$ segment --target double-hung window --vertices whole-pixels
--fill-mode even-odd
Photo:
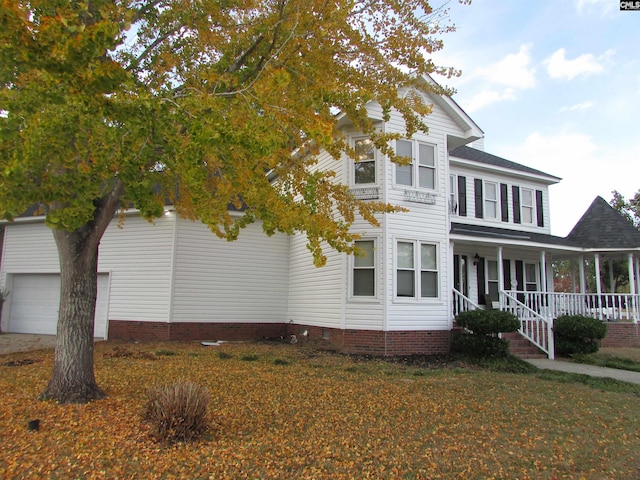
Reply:
[[[396,164],[396,184],[427,189],[435,189],[436,185],[436,167],[435,148],[433,145],[407,140],[396,140],[396,155],[406,157],[411,159],[411,163],[407,165]]]
[[[354,148],[356,155],[356,161],[354,164],[354,184],[376,184],[376,161],[375,146],[369,137],[355,139],[354,144]]]
[[[484,184],[484,212],[485,218],[494,219],[498,218],[498,184],[493,182],[485,181]]]
[[[533,224],[535,216],[534,213],[535,204],[534,203],[534,190],[526,188],[521,188],[521,219],[523,224]]]
[[[359,251],[359,255],[355,255],[353,261],[353,288],[352,292],[354,297],[375,297],[375,244],[374,240],[361,240],[355,242],[355,246]]]
[[[403,241],[398,241],[396,255],[396,298],[438,298],[439,282],[438,273],[437,245],[428,243]]]

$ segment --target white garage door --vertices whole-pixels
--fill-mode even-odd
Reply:
[[[60,276],[56,274],[14,274],[9,299],[10,304],[9,323],[9,331],[14,333],[47,334],[55,335],[57,326],[60,292]],[[94,330],[94,335],[101,338],[105,338],[108,308],[108,274],[99,274],[98,279],[98,294]]]

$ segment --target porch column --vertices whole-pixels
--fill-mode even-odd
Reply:
[[[573,257],[570,261],[571,276],[572,284],[572,293],[578,293],[577,291],[576,276],[576,266]]]
[[[602,319],[601,318],[602,310],[601,285],[600,277],[601,273],[600,268],[600,256],[597,252],[594,256],[595,264],[596,285],[596,289],[598,309],[598,318]]]
[[[632,253],[628,253],[628,258],[629,280],[629,285],[631,297],[631,305],[627,304],[627,319],[633,319],[634,323],[637,323],[638,319],[638,304],[635,297],[637,291],[636,287],[636,283],[637,279],[635,273],[634,257]]]
[[[587,289],[586,288],[586,281],[584,265],[584,257],[582,254],[580,257],[579,273],[580,275],[580,289],[581,289],[580,293],[585,294]]]
[[[505,291],[504,290],[504,282],[503,259],[503,247],[499,246],[497,250],[497,263],[499,288],[499,292]]]
[[[629,279],[630,293],[631,295],[635,295],[637,291],[636,288],[636,281],[637,281],[634,270],[634,257],[632,253],[628,253],[628,259]]]
[[[547,284],[546,261],[546,253],[543,249],[540,254],[540,258],[541,278],[541,291],[544,293],[548,292],[547,291]]]

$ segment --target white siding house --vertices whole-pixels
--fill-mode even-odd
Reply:
[[[408,211],[381,216],[379,228],[357,219],[353,226],[362,255],[353,257],[326,248],[327,263],[323,268],[315,268],[303,234],[265,236],[259,223],[248,226],[234,243],[218,239],[204,225],[181,219],[171,210],[150,224],[132,211],[120,229],[116,218],[103,236],[99,252],[99,288],[95,335],[112,339],[212,340],[294,336],[314,340],[343,351],[386,355],[447,353],[456,312],[469,308],[505,308],[530,314],[523,321],[523,333],[542,350],[550,347],[524,328],[534,324],[550,328],[554,315],[567,306],[567,298],[553,291],[552,261],[567,258],[583,264],[585,255],[595,255],[595,262],[621,258],[629,263],[629,296],[591,294],[586,291],[584,279],[577,281],[578,306],[588,305],[587,313],[625,320],[637,326],[640,284],[640,232],[626,227],[606,202],[597,200],[566,239],[550,235],[549,188],[560,178],[484,152],[483,132],[450,97],[431,96],[432,114],[425,120],[430,130],[393,142],[397,154],[412,158],[411,165],[397,165],[374,149],[366,136],[356,131],[345,116],[337,124],[362,159],[357,164],[346,157],[338,161],[322,152],[315,168],[335,171],[337,181],[346,184],[356,198],[378,200],[403,207]],[[59,264],[53,237],[40,216],[6,222],[0,267],[0,284],[12,291],[2,311],[2,331],[54,334],[59,296]],[[402,117],[395,112],[384,122],[380,105],[370,104],[370,115],[382,132],[404,132]]]

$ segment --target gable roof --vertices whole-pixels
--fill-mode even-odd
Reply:
[[[634,227],[605,200],[598,195],[566,238],[575,244],[590,249],[619,249],[640,248],[640,231]]]
[[[560,182],[560,178],[521,164],[490,154],[478,149],[466,146],[461,146],[451,151],[450,156],[472,161],[489,166],[503,169],[507,169],[539,176],[545,177],[555,183]]]

